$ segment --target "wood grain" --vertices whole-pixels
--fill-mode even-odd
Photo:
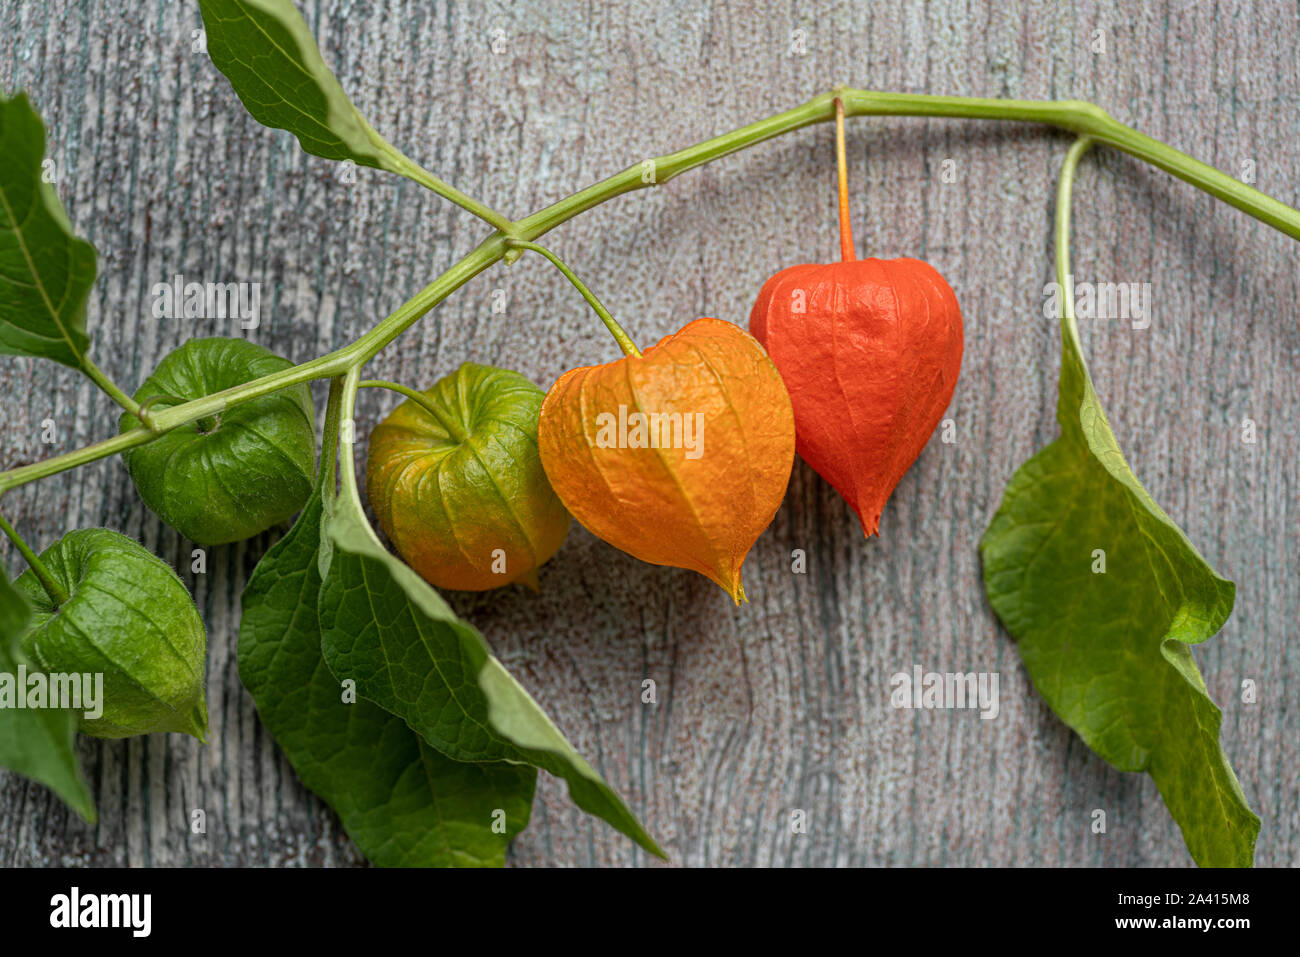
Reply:
[[[946,121],[857,119],[848,140],[859,253],[926,257],[948,277],[966,314],[966,361],[951,411],[957,441],[932,441],[886,508],[879,539],[864,542],[848,509],[808,467],[798,463],[785,504],[745,566],[750,604],[740,610],[701,576],[639,564],[578,529],[542,574],[542,591],[451,597],[681,865],[1188,865],[1189,857],[1149,778],[1112,771],[1049,712],[984,599],[976,544],[1017,464],[1053,438],[1058,333],[1043,314],[1054,178],[1069,140],[1038,128]],[[352,2],[303,4],[328,61],[372,125],[444,179],[517,217],[627,165],[792,106],[837,83],[877,89],[1033,98],[1079,97],[1235,176],[1253,161],[1260,188],[1293,205],[1300,199],[1300,18],[1293,5],[1239,3],[677,3],[662,5]],[[410,184],[366,168],[344,183],[336,165],[303,154],[289,135],[257,126],[193,40],[196,4],[21,1],[0,7],[0,87],[27,90],[47,123],[60,193],[78,230],[99,248],[101,272],[88,311],[96,357],[129,390],[169,351],[192,336],[242,334],[229,321],[153,319],[149,289],[177,273],[203,281],[263,281],[264,321],[249,337],[300,362],[360,335],[483,237],[478,221]],[[1258,864],[1300,864],[1297,524],[1300,519],[1300,294],[1293,241],[1128,156],[1102,151],[1086,160],[1076,191],[1074,273],[1080,279],[1151,282],[1154,321],[1143,331],[1117,321],[1084,324],[1084,343],[1101,397],[1134,470],[1215,567],[1238,583],[1237,608],[1222,634],[1194,652],[1213,697],[1224,709],[1223,744],[1262,823]],[[87,828],[43,789],[0,774],[0,865],[348,865],[362,862],[329,810],[303,789],[259,721],[234,665],[239,593],[272,536],[210,551],[206,575],[190,574],[190,546],[143,509],[119,461],[109,460],[7,495],[5,514],[41,548],[72,526],[107,525],[139,538],[187,577],[209,628],[210,745],[174,736],[80,745],[102,816]],[[782,266],[836,255],[833,134],[809,128],[594,210],[548,237],[643,344],[701,314],[744,322],[761,281]],[[469,359],[512,367],[547,386],[567,367],[613,359],[615,346],[554,269],[532,256],[479,277],[376,359],[368,373],[423,386]],[[0,365],[4,467],[47,457],[113,433],[113,405],[69,369],[8,357]],[[532,825],[511,850],[513,865],[644,865],[646,854],[569,804],[562,784],[543,776]],[[912,667],[1001,673],[1001,715],[890,709],[888,676]],[[390,395],[361,395],[362,432],[393,405]],[[1108,833],[1090,833],[1092,809],[1108,811]],[[188,832],[193,808],[206,810],[207,834]],[[644,678],[658,682],[658,704],[640,703]],[[808,833],[791,834],[793,809],[807,811]],[[807,550],[807,574],[790,573],[795,548]],[[1258,422],[1258,443],[1242,443],[1243,418]],[[1260,687],[1255,705],[1239,700],[1245,678]]]

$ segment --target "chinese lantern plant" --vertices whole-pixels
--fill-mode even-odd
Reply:
[[[962,315],[950,286],[930,264],[914,259],[856,259],[848,203],[842,101],[836,100],[836,116],[841,262],[791,266],[772,277],[763,285],[751,313],[750,330],[771,355],[792,397],[799,455],[840,493],[858,516],[865,537],[877,533],[883,507],[903,475],[922,451],[952,398],[960,367],[963,343]]]
[[[315,415],[308,386],[300,384],[177,427],[148,444],[124,452],[125,465],[144,503],[170,526],[200,545],[218,545],[246,539],[296,515],[308,498],[315,473]],[[234,338],[192,339],[165,357],[132,398],[143,407],[195,400],[292,367],[292,363],[256,343]],[[127,433],[143,424],[137,415],[126,410],[119,419],[119,432]]]
[[[201,618],[186,588],[174,571],[140,544],[110,529],[87,529],[70,532],[35,559],[14,584],[33,609],[31,621],[18,638],[22,653],[46,674],[102,674],[103,685],[99,716],[79,721],[80,732],[94,737],[117,738],[157,732],[180,732],[204,739],[209,728],[204,692],[206,636]]]
[[[867,536],[952,397],[962,352],[962,318],[952,291],[934,269],[913,259],[855,260],[848,221],[842,124],[845,113],[938,116],[1041,122],[1081,135],[1063,167],[1057,210],[1057,274],[1068,274],[1068,207],[1075,166],[1093,141],[1128,151],[1299,239],[1300,213],[1076,101],[1036,102],[836,90],[797,108],[625,170],[521,220],[511,220],[425,171],[369,127],[325,64],[305,23],[288,0],[200,0],[209,54],[256,120],[292,132],[311,154],[404,175],[480,218],[493,230],[480,245],[354,342],[297,366],[243,340],[196,340],[166,358],[132,397],[92,362],[84,310],[96,273],[95,249],[76,235],[43,169],[44,127],[23,95],[0,102],[0,352],[51,359],[84,373],[123,410],[118,434],[81,449],[0,471],[0,494],[62,471],[120,454],[146,505],[191,540],[212,545],[242,540],[298,516],[260,561],[243,595],[238,671],[263,720],[307,786],[328,801],[363,852],[379,865],[501,865],[510,839],[527,826],[538,768],[565,779],[572,800],[654,855],[665,854],[637,817],[430,584],[473,588],[529,576],[561,544],[570,512],[597,535],[647,562],[693,569],[741,600],[744,558],[781,503],[796,448],[852,505]],[[1151,773],[1197,864],[1251,864],[1259,825],[1219,745],[1219,716],[1189,651],[1226,622],[1234,596],[1128,469],[1089,378],[1068,296],[1062,320],[1061,437],[1020,467],[981,543],[986,591],[1045,700],[1095,751],[1118,768]],[[755,337],[720,319],[696,319],[641,353],[566,266],[532,241],[601,202],[782,134],[834,119],[838,130],[843,262],[786,269],[764,284],[749,320]],[[2,517],[0,526],[29,567],[15,583],[0,575],[0,678],[21,668],[82,670],[113,657],[103,724],[82,730],[109,735],[175,730],[203,734],[203,626],[183,585],[160,560],[115,531],[74,530],[38,555]],[[564,373],[546,395],[506,371],[466,365],[426,390],[361,378],[361,368],[470,278],[531,248],[561,267],[614,333],[624,357]],[[75,810],[92,818],[95,804],[72,743],[81,718],[70,710],[0,710],[0,763],[51,787]],[[355,471],[353,405],[361,385],[393,385],[408,398],[373,432],[367,494],[401,561],[370,528]],[[308,381],[331,382],[319,465]],[[1112,575],[1082,574],[1077,561],[1098,541],[1111,542]],[[506,572],[485,577],[483,552],[504,554]]]
[[[515,244],[538,251],[561,267],[603,320],[624,352],[624,358],[603,365],[569,370],[551,388],[541,409],[538,435],[542,462],[556,494],[592,533],[645,562],[694,570],[718,584],[738,605],[745,597],[740,573],[747,553],[775,515],[787,487],[794,455],[794,425],[788,396],[776,370],[757,342],[737,326],[712,318],[697,319],[642,353],[594,296],[550,252],[530,243]]]
[[[394,389],[408,396],[370,434],[366,486],[370,502],[382,528],[406,562],[436,588],[481,591],[519,580],[536,588],[538,568],[561,547],[571,519],[549,484],[538,453],[538,418],[544,392],[516,372],[467,363],[422,394],[393,383],[360,383]]]
[[[645,562],[694,570],[718,584],[738,604],[746,597],[740,575],[747,552],[775,515],[788,485],[794,453],[794,428],[789,399],[774,367],[757,342],[740,328],[717,319],[701,317],[647,350],[604,365],[570,370],[551,388],[542,410],[539,434],[543,463],[555,489],[570,510],[592,533]]]

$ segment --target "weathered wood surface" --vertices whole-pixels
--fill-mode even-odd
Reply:
[[[642,565],[578,529],[543,572],[540,598],[520,589],[453,600],[682,865],[1184,865],[1190,860],[1149,778],[1112,771],[1061,724],[1036,694],[984,599],[976,544],[1017,464],[1053,438],[1058,333],[1043,315],[1053,184],[1068,138],[1036,128],[944,121],[858,119],[848,132],[859,250],[926,257],[950,279],[966,314],[967,354],[952,410],[957,442],[933,440],[886,508],[880,538],[864,543],[848,509],[808,467],[797,464],[786,503],[745,567],[751,603],[740,609],[697,574]],[[1096,101],[1123,120],[1237,176],[1253,161],[1260,187],[1292,205],[1300,199],[1300,20],[1293,5],[1160,3],[704,4],[431,4],[390,1],[305,4],[327,59],[374,126],[438,174],[510,215],[522,215],[633,162],[792,106],[838,82],[878,89]],[[132,389],[164,354],[191,336],[241,333],[229,321],[152,319],[149,289],[171,277],[265,282],[264,322],[250,337],[300,362],[351,340],[483,237],[479,222],[413,185],[365,168],[345,184],[336,167],[250,120],[206,56],[191,49],[195,4],[31,1],[0,7],[0,86],[28,90],[49,127],[59,189],[76,226],[102,254],[89,316],[97,357],[115,380]],[[1145,331],[1114,321],[1083,325],[1094,378],[1134,470],[1212,563],[1239,586],[1236,609],[1223,634],[1194,652],[1224,716],[1223,744],[1262,823],[1259,864],[1300,863],[1297,523],[1300,518],[1300,298],[1294,241],[1125,156],[1104,150],[1086,161],[1076,193],[1076,277],[1152,283],[1153,322]],[[335,865],[360,861],[331,812],[297,783],[236,677],[237,596],[271,537],[211,551],[207,575],[188,574],[190,547],[143,509],[119,461],[104,461],[7,496],[4,511],[41,548],[71,526],[106,525],[140,538],[186,575],[209,627],[210,745],[175,736],[80,745],[101,809],[98,827],[83,826],[43,789],[0,775],[0,864]],[[836,255],[832,131],[824,125],[785,137],[590,212],[549,238],[644,343],[703,313],[743,323],[762,280],[783,265]],[[470,359],[517,368],[545,386],[568,367],[614,358],[613,343],[553,268],[533,257],[476,279],[376,360],[374,374],[421,385]],[[112,433],[112,404],[69,369],[8,357],[0,365],[4,465],[46,457]],[[647,855],[569,805],[562,784],[543,776],[532,824],[511,852],[514,865],[644,865]],[[912,668],[1001,672],[1001,716],[891,710],[888,676]],[[362,394],[362,432],[394,403],[389,395]],[[207,835],[187,832],[191,809],[207,811]],[[807,811],[808,834],[790,834],[791,809]],[[1107,834],[1089,833],[1093,808],[1108,811]],[[640,703],[643,678],[658,682],[658,705]],[[808,551],[807,575],[790,573],[792,549]],[[1242,679],[1259,682],[1258,704],[1240,702]],[[1241,442],[1242,419],[1258,422],[1258,444]],[[54,444],[40,442],[44,419],[56,423]]]

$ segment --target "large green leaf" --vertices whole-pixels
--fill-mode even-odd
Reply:
[[[263,125],[292,132],[307,153],[334,160],[350,159],[359,164],[401,172],[390,146],[374,131],[356,109],[324,61],[305,21],[290,0],[200,0],[208,51],[215,65],[226,75],[248,112]]]
[[[525,761],[567,780],[572,800],[661,858],[665,855],[618,796],[568,742],[545,713],[491,653],[480,633],[456,617],[436,591],[380,544],[355,498],[344,493],[327,509],[322,539],[320,612],[323,654],[334,674],[355,679],[359,693],[401,717],[439,751],[461,761]]]
[[[1074,321],[1063,320],[1063,356],[1057,415],[1063,435],[1022,465],[1014,476],[981,543],[986,590],[992,606],[1016,641],[1030,678],[1053,709],[1096,752],[1120,770],[1149,772],[1179,827],[1194,861],[1204,866],[1250,866],[1259,825],[1219,744],[1221,713],[1210,698],[1188,647],[1215,635],[1232,611],[1234,585],[1218,576],[1140,484],[1124,459],[1098,400],[1083,359]]]
[[[90,345],[85,327],[86,298],[96,275],[96,254],[93,246],[76,236],[54,188],[44,177],[45,131],[40,119],[22,93],[10,99],[0,98],[0,353],[48,358],[78,369]]]
[[[254,698],[261,717],[305,785],[333,806],[351,837],[371,861],[382,866],[501,866],[510,840],[528,824],[536,777],[535,768],[513,764],[470,764],[450,760],[424,743],[400,718],[363,699],[344,704],[340,684],[321,659],[317,603],[321,580],[317,565],[322,507],[318,488],[295,525],[261,560],[244,592],[238,654],[241,679]]]
[[[60,709],[20,709],[0,706],[0,764],[49,787],[78,814],[92,824],[96,819],[94,801],[80,768],[75,746],[75,735],[78,719],[76,712]],[[38,671],[20,651],[20,640],[32,621],[32,609],[24,598],[10,583],[6,574],[0,568],[0,674],[12,676],[16,683],[20,665]]]

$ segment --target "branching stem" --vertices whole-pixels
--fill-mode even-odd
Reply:
[[[174,428],[220,412],[231,406],[314,379],[333,378],[358,369],[451,293],[517,249],[517,241],[531,242],[559,225],[608,200],[639,189],[659,185],[688,170],[806,126],[835,119],[838,99],[846,116],[910,116],[1040,123],[1083,136],[1134,156],[1181,179],[1294,238],[1300,239],[1300,212],[1171,147],[1118,122],[1096,105],[1080,100],[1032,101],[888,93],[838,88],[792,109],[676,152],[644,160],[523,219],[499,224],[496,232],[355,342],[311,361],[150,415],[152,429],[144,427],[44,461],[0,473],[0,495],[14,487],[139,446]],[[438,191],[491,222],[497,222],[474,203],[438,181]]]
[[[625,355],[640,358],[642,354],[630,337],[599,300],[577,276],[558,256],[548,249],[536,243],[518,240],[511,240],[506,244],[512,248],[525,249],[538,253],[551,262],[577,290],[601,319],[620,347]]]

